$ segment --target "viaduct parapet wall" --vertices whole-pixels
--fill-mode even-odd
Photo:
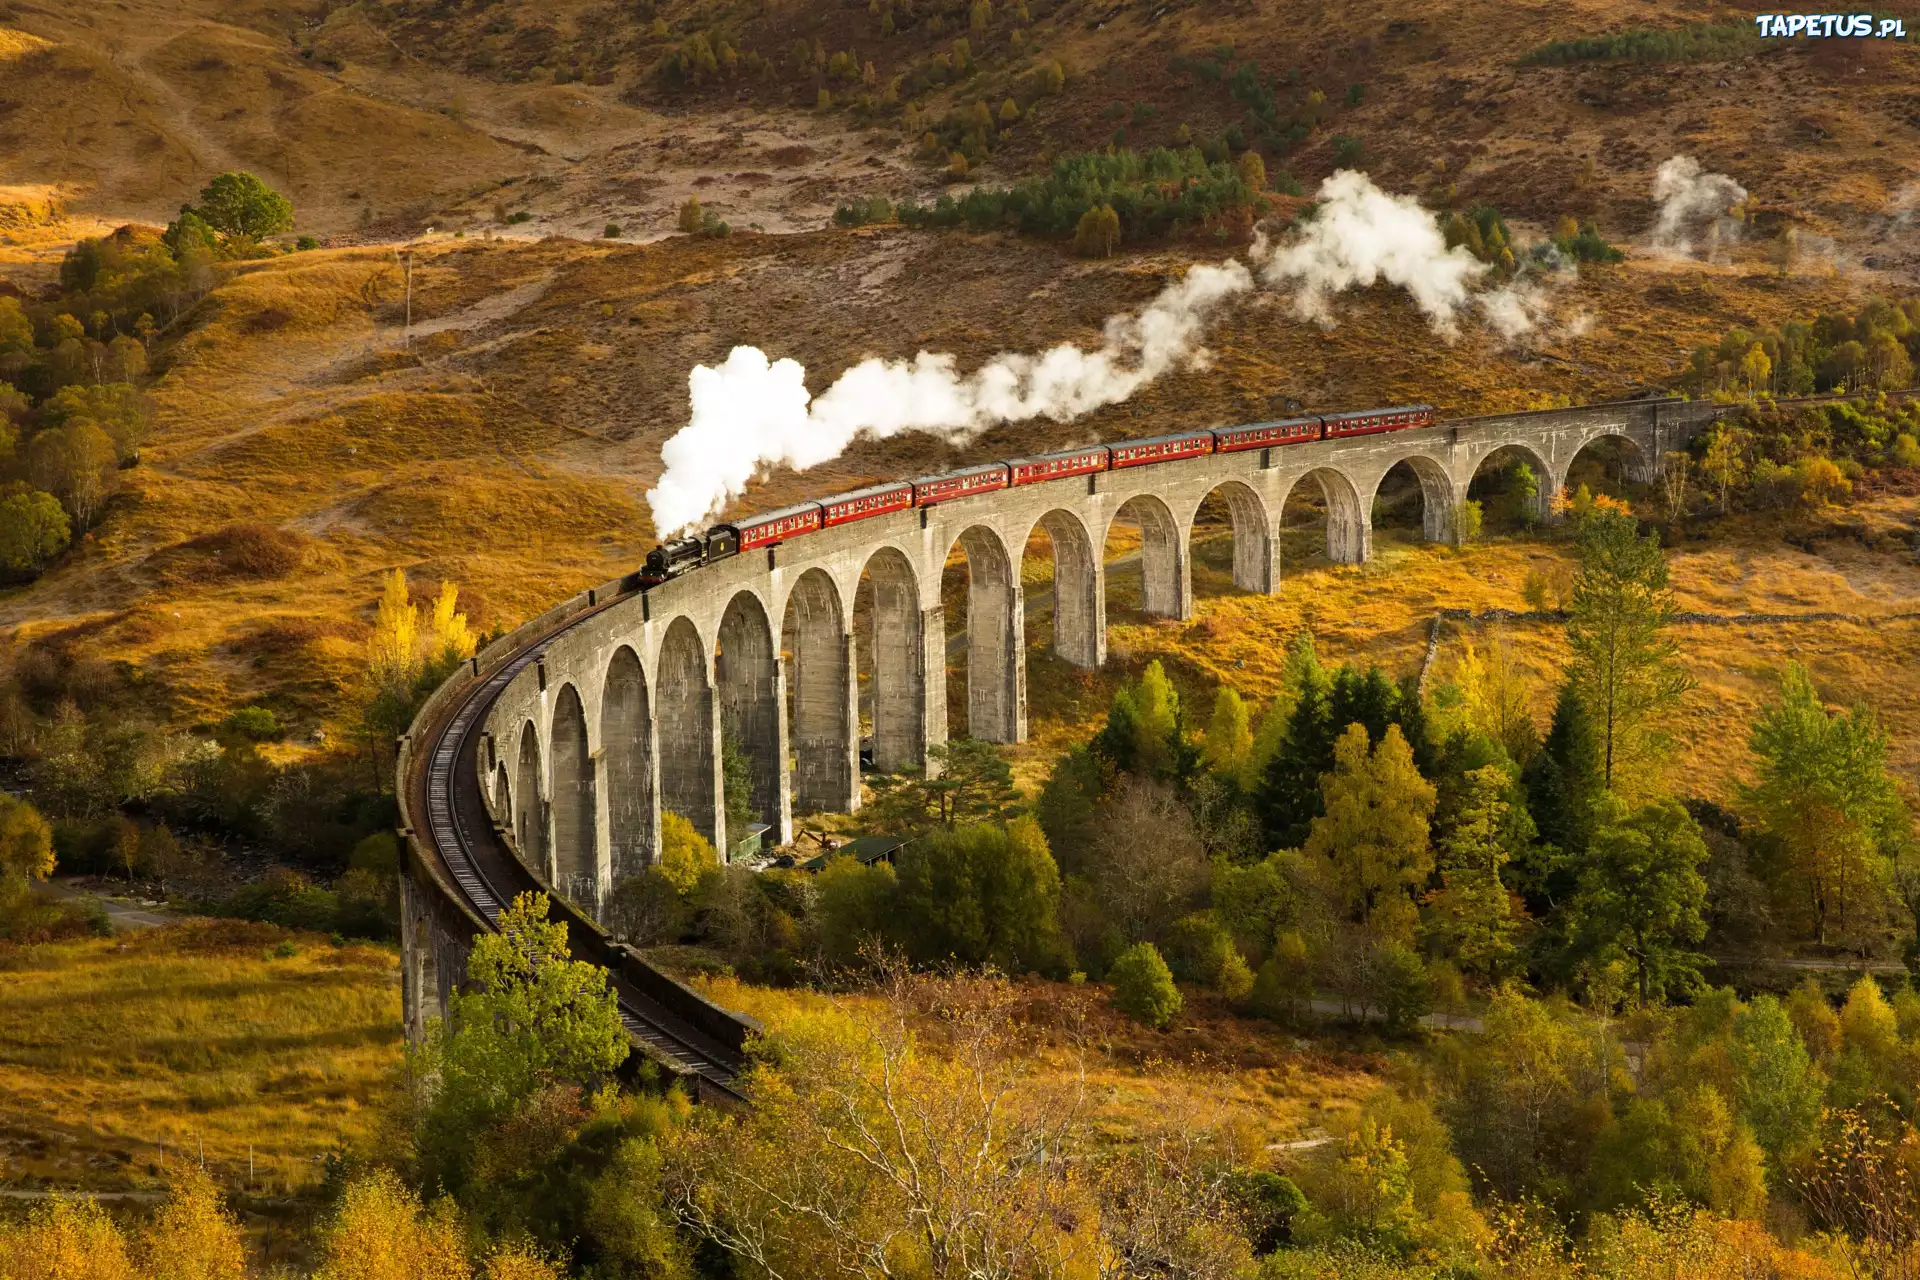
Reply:
[[[723,849],[743,833],[727,831],[723,752],[729,745],[747,758],[753,812],[778,844],[791,840],[795,811],[853,811],[860,803],[861,700],[856,653],[870,654],[870,722],[875,768],[924,765],[930,748],[947,740],[947,629],[941,597],[941,572],[957,547],[968,560],[966,705],[971,736],[1004,743],[1023,741],[1027,730],[1024,604],[1019,567],[1030,535],[1044,529],[1054,547],[1054,649],[1063,660],[1094,669],[1106,660],[1106,535],[1121,510],[1140,527],[1144,610],[1180,620],[1192,615],[1189,539],[1201,503],[1218,492],[1232,514],[1234,584],[1251,592],[1276,593],[1283,575],[1277,535],[1289,493],[1308,482],[1325,497],[1329,557],[1363,563],[1371,552],[1373,498],[1387,472],[1405,462],[1420,480],[1426,538],[1450,542],[1453,517],[1481,463],[1501,448],[1522,451],[1541,480],[1542,515],[1579,451],[1602,437],[1627,440],[1643,480],[1722,410],[1709,402],[1648,400],[1459,420],[1428,428],[1206,457],[1051,481],[854,522],[714,563],[593,612],[549,642],[543,654],[510,681],[485,714],[477,764],[484,802],[522,861],[596,918],[617,882],[657,859],[663,811],[679,812]],[[617,582],[560,605],[529,634],[620,592]],[[512,636],[476,660],[476,672],[513,656]],[[855,598],[864,576],[872,595],[856,638]]]

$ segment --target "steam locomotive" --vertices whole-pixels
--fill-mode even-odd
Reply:
[[[692,535],[663,542],[649,553],[637,579],[643,588],[669,580],[699,566],[811,532],[914,507],[930,507],[946,501],[1034,483],[1220,453],[1236,452],[1428,426],[1436,419],[1431,405],[1412,405],[1185,432],[978,465],[915,480],[878,485],[713,526],[705,536]]]

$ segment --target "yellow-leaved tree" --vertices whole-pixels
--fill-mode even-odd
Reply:
[[[523,1241],[499,1244],[486,1256],[483,1272],[484,1280],[566,1280],[555,1263],[542,1255],[531,1245]]]
[[[1333,899],[1352,921],[1385,941],[1410,941],[1418,916],[1410,893],[1424,885],[1433,866],[1428,823],[1436,801],[1436,789],[1420,775],[1399,725],[1390,725],[1380,743],[1370,752],[1367,728],[1355,723],[1335,743],[1335,769],[1321,779],[1326,811],[1314,820],[1305,848]]]
[[[1107,205],[1097,205],[1086,210],[1077,223],[1074,238],[1074,250],[1079,256],[1093,258],[1110,257],[1121,243],[1122,231],[1117,211]]]
[[[1740,362],[1740,374],[1747,381],[1750,398],[1755,396],[1768,385],[1772,370],[1772,362],[1762,345],[1755,341]]]
[[[96,1200],[57,1195],[33,1207],[24,1223],[10,1226],[0,1223],[0,1280],[129,1280],[139,1280],[119,1231]]]
[[[376,778],[380,776],[378,743],[403,733],[410,722],[424,683],[438,683],[475,652],[477,643],[465,614],[458,611],[458,590],[454,583],[443,580],[423,623],[421,609],[412,602],[404,570],[395,567],[387,574],[366,650],[368,692],[364,723]]]
[[[229,1214],[211,1177],[202,1169],[190,1166],[172,1180],[169,1197],[142,1238],[138,1250],[143,1274],[154,1280],[246,1280],[246,1253],[237,1221]]]
[[[1532,689],[1524,672],[1515,661],[1503,639],[1496,635],[1493,644],[1483,653],[1467,642],[1455,673],[1462,696],[1462,708],[1469,726],[1501,746],[1516,764],[1525,765],[1539,748],[1539,736],[1532,710]]]
[[[379,1170],[348,1185],[334,1216],[321,1232],[317,1280],[471,1280],[472,1272],[466,1253],[462,1223],[451,1201],[443,1199],[428,1207],[389,1170]]]
[[[0,794],[0,878],[44,879],[53,873],[55,859],[50,826],[37,810],[25,800]]]
[[[685,816],[671,810],[662,810],[660,873],[682,894],[690,893],[704,872],[719,865],[719,859],[713,844],[702,835]]]
[[[390,694],[403,699],[409,694],[421,670],[419,647],[419,612],[411,602],[404,572],[396,567],[387,577],[367,650],[368,676],[376,694]]]
[[[426,639],[432,660],[450,668],[474,654],[477,642],[464,614],[457,612],[458,590],[454,583],[443,580],[431,611]]]
[[[1253,743],[1248,709],[1237,691],[1223,685],[1218,692],[1204,742],[1203,756],[1209,766],[1221,774],[1236,776],[1242,770]]]

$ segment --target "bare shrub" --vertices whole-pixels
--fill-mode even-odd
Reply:
[[[283,577],[300,568],[306,560],[309,540],[301,534],[259,522],[250,521],[231,524],[188,544],[195,550],[217,558],[217,562],[207,566],[214,575],[266,579]]]

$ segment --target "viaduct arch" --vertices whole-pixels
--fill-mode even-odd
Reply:
[[[1625,438],[1651,467],[1717,415],[1715,405],[1661,399],[1461,420],[1428,428],[1227,454],[1051,481],[853,522],[718,562],[638,594],[613,582],[563,604],[522,631],[550,632],[559,620],[581,613],[506,681],[483,715],[488,809],[522,862],[596,916],[617,882],[657,859],[662,825],[675,813],[724,848],[743,833],[727,830],[726,753],[746,758],[751,813],[780,842],[791,838],[795,810],[847,811],[857,805],[863,735],[880,770],[922,765],[946,735],[948,629],[941,597],[941,572],[956,549],[967,559],[967,718],[974,737],[1014,743],[1026,736],[1025,626],[1020,564],[1030,537],[1045,532],[1055,561],[1054,648],[1065,661],[1096,668],[1105,660],[1107,570],[1100,547],[1118,518],[1139,523],[1144,607],[1183,620],[1194,610],[1188,551],[1194,519],[1210,494],[1225,500],[1234,533],[1234,585],[1269,594],[1280,586],[1280,514],[1296,485],[1317,486],[1326,497],[1330,558],[1359,564],[1371,554],[1371,502],[1388,470],[1405,462],[1420,480],[1426,538],[1451,539],[1454,512],[1481,464],[1502,448],[1521,449],[1540,474],[1543,499],[1558,490],[1579,450],[1605,435]],[[512,661],[526,642],[511,636],[474,660],[472,676]]]

